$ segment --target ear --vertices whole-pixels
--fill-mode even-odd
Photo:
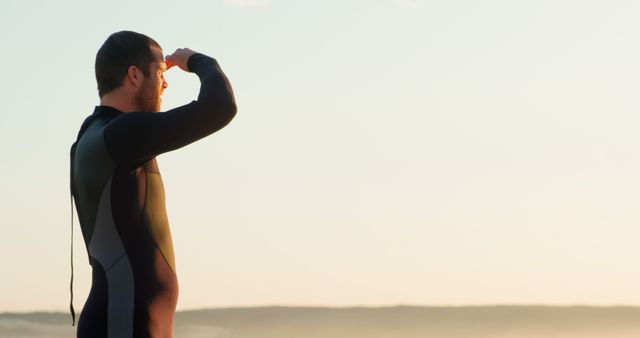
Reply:
[[[132,65],[128,68],[127,73],[127,78],[130,83],[135,87],[137,88],[142,85],[143,79],[143,74],[141,70],[137,67]]]

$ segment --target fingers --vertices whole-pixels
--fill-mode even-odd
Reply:
[[[172,54],[165,56],[165,61],[168,69],[174,66],[178,66],[182,70],[188,71],[187,65],[187,61],[191,55],[192,55],[196,52],[188,48],[177,48]]]
[[[167,70],[171,68],[176,65],[175,61],[173,60],[174,59],[169,57],[171,56],[166,56],[168,57],[165,57],[166,68]]]
[[[166,56],[165,57],[166,68],[167,70],[175,66],[179,66],[180,64],[180,59],[177,53],[178,53],[178,50],[177,49],[174,53]]]
[[[190,54],[194,53],[193,51],[188,48],[178,48],[168,57],[176,57],[181,56],[186,54]]]

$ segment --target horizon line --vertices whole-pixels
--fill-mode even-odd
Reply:
[[[244,305],[203,307],[177,310],[175,313],[203,311],[210,310],[227,310],[250,309],[284,308],[297,309],[376,309],[397,308],[401,307],[408,308],[429,308],[433,309],[450,308],[503,308],[507,307],[516,308],[529,308],[533,307],[542,308],[591,308],[595,309],[616,308],[631,308],[640,309],[640,304],[587,304],[583,303],[567,304],[531,303],[502,303],[468,304],[404,304],[400,303],[398,304],[376,305],[343,305],[339,306],[327,305],[290,305],[282,304],[260,305]],[[70,310],[28,310],[26,311],[0,311],[0,315],[7,315],[52,314],[69,314]]]

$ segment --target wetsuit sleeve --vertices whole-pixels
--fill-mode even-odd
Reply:
[[[144,112],[126,113],[118,117],[105,128],[104,136],[107,150],[116,162],[131,162],[140,161],[152,158],[159,154],[177,149],[209,135],[223,128],[234,118],[237,109],[232,88],[228,80],[215,59],[200,53],[195,53],[188,59],[187,66],[190,72],[194,72],[199,77],[201,84],[199,94],[197,99],[185,105],[163,112]]]

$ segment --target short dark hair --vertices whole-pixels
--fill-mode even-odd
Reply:
[[[99,97],[101,98],[109,92],[121,86],[130,66],[133,65],[141,69],[145,76],[150,76],[149,64],[155,59],[150,47],[156,47],[161,49],[161,46],[153,39],[143,34],[131,31],[120,31],[110,35],[98,51],[95,63],[95,72],[98,88]]]

